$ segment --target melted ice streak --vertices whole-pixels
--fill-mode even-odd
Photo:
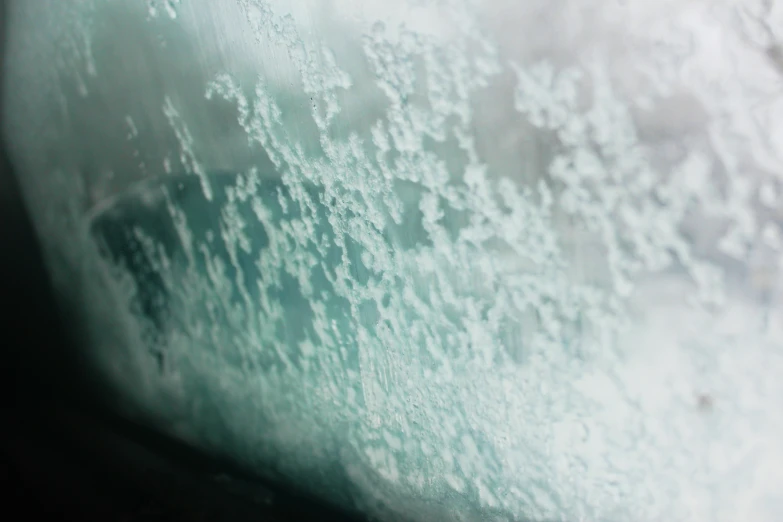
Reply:
[[[779,129],[753,109],[766,100],[774,111],[782,98],[761,88],[779,77],[757,41],[732,29],[736,5],[724,2],[669,2],[664,14],[586,2],[606,16],[594,26],[566,17],[556,23],[570,28],[568,46],[589,42],[567,55],[539,33],[528,51],[489,38],[489,28],[513,18],[492,2],[409,2],[410,9],[425,9],[449,31],[404,24],[406,13],[386,16],[387,24],[359,22],[364,61],[348,74],[335,53],[303,29],[303,21],[262,0],[236,2],[263,49],[282,48],[299,74],[317,139],[309,143],[271,85],[262,79],[253,85],[221,73],[205,87],[207,103],[236,106],[237,134],[268,156],[276,172],[207,173],[182,117],[170,118],[184,151],[186,176],[139,185],[90,217],[90,227],[108,260],[131,267],[134,290],[129,300],[139,311],[148,349],[160,362],[144,378],[177,380],[196,440],[264,469],[274,468],[320,493],[390,520],[779,520],[783,515],[780,484],[783,431],[783,337],[779,293],[781,207],[772,196],[780,189]],[[357,90],[360,100],[374,100],[370,121],[342,111]],[[557,10],[576,13],[577,3],[563,0]],[[513,156],[533,143],[534,154]],[[506,111],[478,110],[502,104]]]

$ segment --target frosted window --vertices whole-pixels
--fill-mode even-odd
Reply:
[[[779,521],[783,516],[783,314],[781,291],[783,204],[783,6],[774,0],[299,0],[12,0],[3,127],[58,290],[66,303],[78,304],[86,354],[119,411],[256,470],[292,482],[339,505],[388,520]]]

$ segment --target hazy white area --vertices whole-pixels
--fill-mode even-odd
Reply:
[[[783,257],[783,5],[773,0],[399,0],[266,0],[12,1],[4,129],[58,289],[81,306],[89,356],[121,400],[115,407],[212,451],[220,451],[262,473],[276,473],[337,503],[390,520],[779,521],[783,516],[783,310],[781,301]]]

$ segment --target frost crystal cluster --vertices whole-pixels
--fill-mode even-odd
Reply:
[[[4,125],[54,280],[86,341],[89,358],[118,409],[180,438],[381,520],[775,521],[783,518],[783,307],[783,124],[783,8],[774,0],[546,0],[323,0],[174,0],[57,2],[13,3]]]

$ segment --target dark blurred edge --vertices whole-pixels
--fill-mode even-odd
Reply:
[[[79,350],[65,333],[67,328],[57,307],[38,244],[2,137],[0,143],[0,296],[3,302],[3,353],[0,378],[0,399],[7,426],[0,431],[0,517],[6,520],[31,519],[38,516],[45,520],[209,520],[238,522],[244,520],[351,520],[348,515],[276,484],[266,484],[224,462],[207,457],[181,444],[98,409],[89,399],[90,387],[83,382],[75,357]],[[4,65],[8,0],[0,0],[0,71],[5,74]],[[232,477],[229,481],[215,480],[218,475]],[[0,103],[0,122],[4,117]]]

